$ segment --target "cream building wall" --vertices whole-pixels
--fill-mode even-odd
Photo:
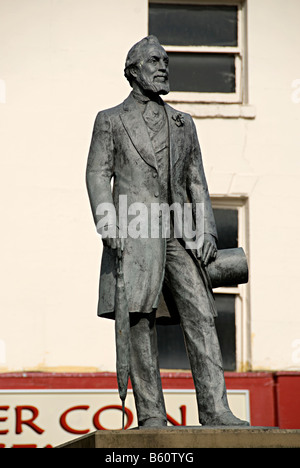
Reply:
[[[131,45],[147,34],[148,0],[19,0],[0,0],[0,118],[1,210],[1,284],[0,371],[48,370],[89,371],[115,371],[114,323],[96,317],[97,296],[101,243],[93,225],[85,185],[85,166],[94,120],[98,110],[116,105],[126,97],[130,89],[123,75],[125,56]],[[300,369],[300,324],[297,286],[300,281],[299,258],[297,242],[300,236],[299,204],[300,160],[299,120],[300,116],[300,39],[298,22],[300,7],[298,0],[248,0],[248,103],[252,110],[249,118],[195,118],[203,154],[210,191],[213,196],[247,197],[245,238],[251,274],[246,293],[247,306],[241,332],[247,363],[253,370]]]

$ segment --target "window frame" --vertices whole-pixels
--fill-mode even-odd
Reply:
[[[235,287],[222,287],[214,289],[214,294],[235,294],[235,309],[236,331],[236,372],[243,372],[251,370],[251,341],[250,318],[250,305],[249,282],[246,284],[240,284]],[[239,196],[235,197],[221,196],[215,196],[211,195],[211,201],[213,209],[237,209],[238,213],[238,246],[243,248],[247,257],[249,266],[249,206],[247,197]]]
[[[169,102],[202,104],[200,103],[231,104],[242,104],[245,99],[245,67],[244,63],[245,49],[245,0],[156,0],[149,0],[149,4],[164,4],[193,5],[237,5],[237,11],[238,45],[234,47],[223,46],[178,46],[162,44],[167,52],[206,53],[218,53],[235,55],[236,85],[235,93],[213,93],[191,92],[180,92],[172,91],[168,94],[167,101]]]

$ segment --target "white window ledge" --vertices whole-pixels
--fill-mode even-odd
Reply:
[[[189,114],[195,118],[217,118],[236,119],[240,118],[245,119],[254,119],[256,116],[256,111],[255,107],[251,105],[239,104],[233,104],[209,103],[211,104],[203,103],[188,103],[168,101],[166,98],[166,102],[168,102],[177,109]]]

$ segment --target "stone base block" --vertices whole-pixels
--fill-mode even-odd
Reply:
[[[121,431],[114,430],[110,431],[98,431],[61,445],[56,448],[91,448],[114,449],[146,449],[185,448],[194,449],[205,448],[300,448],[300,430],[295,430],[281,429],[269,427],[243,427],[239,428],[229,427],[179,427],[136,429]]]

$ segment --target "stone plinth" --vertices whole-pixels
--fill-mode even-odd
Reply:
[[[119,431],[97,431],[59,446],[58,448],[94,448],[117,449],[139,449],[194,448],[300,448],[300,430],[288,429],[282,429],[267,427],[224,428],[218,427],[203,427],[169,427],[161,429],[154,428]]]

